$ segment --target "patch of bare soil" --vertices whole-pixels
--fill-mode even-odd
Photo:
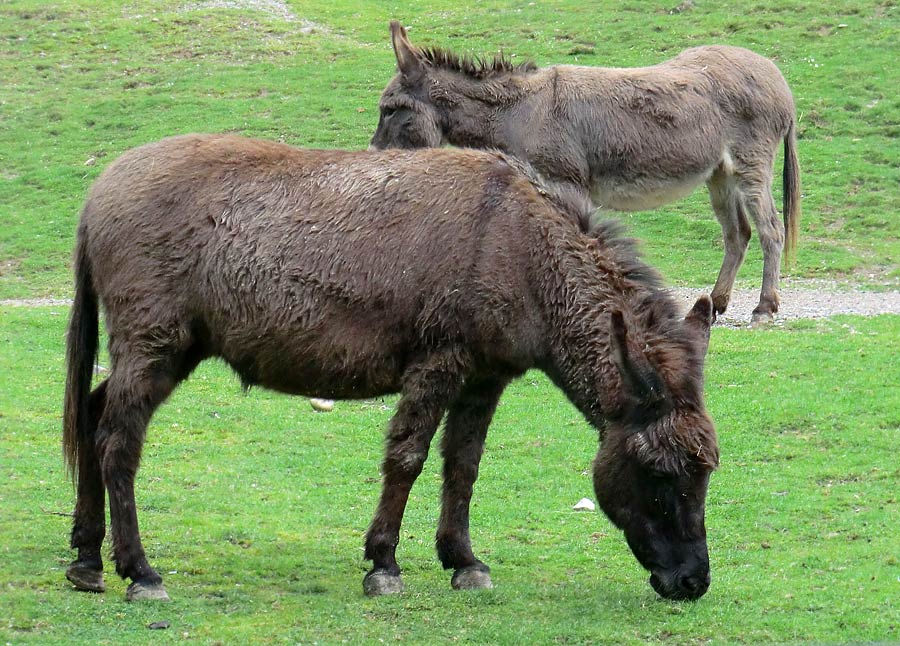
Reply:
[[[184,10],[210,9],[225,9],[254,10],[269,14],[283,19],[287,21],[294,21],[298,18],[293,13],[285,2],[277,0],[203,0],[185,5]]]
[[[322,25],[306,19],[302,19],[292,12],[289,6],[281,0],[201,0],[185,4],[181,9],[183,12],[190,11],[212,9],[230,9],[259,12],[291,23],[299,23],[299,33],[304,34],[327,31]]]

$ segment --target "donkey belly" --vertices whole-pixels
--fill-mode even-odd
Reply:
[[[384,349],[361,352],[354,343],[337,345],[329,342],[303,344],[296,341],[282,343],[271,339],[263,346],[257,345],[238,352],[222,352],[223,356],[239,375],[246,385],[257,385],[284,393],[345,399],[372,397],[399,391],[402,369],[397,354]]]
[[[272,320],[249,320],[216,334],[210,353],[221,357],[232,366],[246,385],[258,385],[284,393],[335,398],[360,398],[376,396],[399,391],[405,357],[401,340],[389,327],[374,325],[364,317],[354,320],[349,317],[326,315],[311,322],[294,320],[273,324]]]
[[[601,177],[595,180],[591,188],[591,198],[593,203],[603,209],[621,211],[636,211],[653,209],[687,196],[698,186],[705,182],[711,176],[712,168],[708,171],[679,178],[644,178],[630,182],[619,178]]]

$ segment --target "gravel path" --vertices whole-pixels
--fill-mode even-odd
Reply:
[[[900,291],[866,291],[850,286],[839,286],[833,283],[804,281],[800,282],[785,282],[780,289],[781,303],[775,322],[799,319],[818,319],[840,314],[871,316],[882,314],[900,315]],[[758,301],[758,289],[735,289],[727,312],[718,318],[717,324],[733,327],[749,327],[751,313]],[[72,302],[67,299],[49,299],[0,300],[0,307],[68,307]],[[669,289],[686,310],[699,296],[709,291],[701,288],[678,288]]]
[[[850,286],[840,286],[827,282],[815,283],[805,281],[801,283],[784,282],[779,290],[780,306],[775,323],[798,319],[820,319],[839,314],[870,316],[885,314],[900,314],[900,291],[866,291]],[[727,311],[717,319],[717,324],[733,327],[750,326],[751,312],[758,302],[759,290],[749,289],[734,289]],[[699,296],[709,291],[699,288],[671,288],[671,292],[682,304],[686,310]]]

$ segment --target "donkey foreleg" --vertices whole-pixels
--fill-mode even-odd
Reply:
[[[711,294],[715,314],[723,314],[727,308],[737,272],[743,262],[751,235],[750,225],[741,204],[740,195],[737,191],[735,179],[721,168],[715,171],[707,183],[713,209],[722,229],[725,253],[719,273]]]
[[[396,411],[389,425],[383,467],[383,482],[381,498],[366,537],[365,558],[373,562],[372,570],[365,576],[363,583],[364,592],[369,596],[402,592],[404,588],[396,556],[400,527],[410,491],[426,460],[431,442],[446,407],[455,398],[462,380],[461,362],[449,354],[429,357],[425,362],[409,369],[404,377],[403,392]]]
[[[443,467],[443,483],[442,509],[436,537],[436,550],[444,568],[455,570],[450,583],[454,589],[492,588],[489,568],[473,555],[469,531],[469,514],[474,482],[477,478],[487,430],[502,392],[508,382],[491,380],[468,384],[465,390],[449,409],[442,443]]]

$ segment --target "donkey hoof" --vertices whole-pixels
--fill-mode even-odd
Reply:
[[[772,312],[762,311],[753,311],[751,319],[751,326],[764,326],[774,322],[774,315]]]
[[[452,589],[461,590],[489,589],[493,587],[489,572],[489,568],[481,563],[456,570],[453,575],[451,581]]]
[[[364,577],[363,584],[364,593],[368,596],[377,596],[393,594],[398,594],[404,592],[405,586],[400,575],[393,575],[382,569],[383,570],[372,570]]]
[[[126,601],[171,601],[162,583],[154,584],[144,584],[137,582],[133,582],[128,587],[126,593]]]
[[[69,565],[66,571],[66,577],[78,590],[99,593],[105,592],[105,584],[103,578],[102,570],[97,568],[85,565],[79,561],[75,561]]]
[[[730,298],[730,294],[728,295],[713,295],[711,296],[713,304],[713,314],[714,318],[718,315],[724,314],[726,310],[729,303]]]

